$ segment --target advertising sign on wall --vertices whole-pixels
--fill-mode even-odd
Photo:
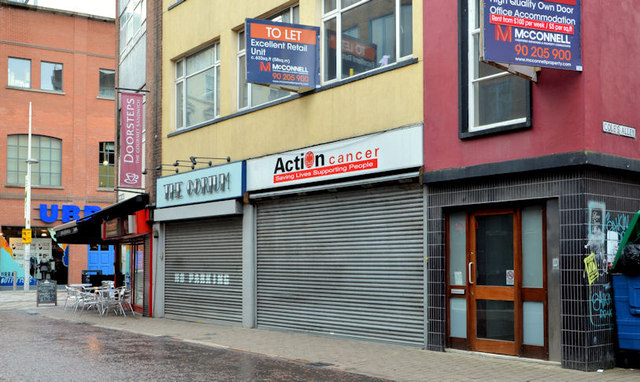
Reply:
[[[245,162],[235,162],[231,163],[163,177],[157,179],[157,195],[156,206],[160,208],[230,199],[242,197],[245,191],[246,177]]]
[[[247,161],[247,169],[248,175],[247,190],[250,191],[357,176],[388,171],[421,167],[423,163],[422,148],[422,125],[392,130],[322,145],[314,146]]]
[[[498,0],[484,0],[483,15],[483,57],[484,61],[569,70],[582,71],[580,14],[581,10],[580,0],[520,0],[516,1]]]
[[[246,74],[248,82],[269,85],[273,85],[295,90],[306,90],[315,88],[319,83],[319,28],[315,27],[295,24],[281,23],[257,19],[246,19]]]
[[[120,170],[119,181],[119,187],[128,188],[142,188],[142,168],[143,162],[142,139],[143,115],[143,94],[137,93],[121,93],[121,115],[120,138],[120,159],[119,166]]]

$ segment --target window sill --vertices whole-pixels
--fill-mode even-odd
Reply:
[[[110,97],[98,96],[95,98],[102,100],[114,101],[115,99],[115,97]]]
[[[174,4],[170,5],[167,10],[169,11],[186,1],[187,0],[177,0]]]
[[[62,190],[65,188],[62,186],[47,186],[35,185],[31,185],[31,188],[36,189],[57,189]],[[4,187],[7,188],[20,188],[24,189],[26,185],[22,184],[5,184]]]
[[[518,123],[494,127],[481,130],[471,131],[473,132],[465,131],[461,131],[459,134],[459,138],[462,140],[483,137],[498,134],[529,129],[533,126],[529,117],[526,121]]]
[[[99,192],[113,192],[116,190],[112,187],[98,187],[97,190]]]
[[[62,91],[53,91],[37,89],[30,88],[26,88],[18,87],[8,85],[7,84],[6,89],[15,90],[17,90],[33,92],[49,94],[60,95],[66,95],[66,93]]]
[[[235,113],[198,124],[187,128],[183,128],[174,132],[168,134],[167,137],[171,137],[195,130],[201,128],[219,123],[223,121],[241,116],[260,110],[314,94],[340,86],[368,78],[380,74],[414,64],[420,61],[416,58],[412,58],[388,65],[384,67],[342,80],[332,82],[321,86],[315,89],[303,93],[293,94],[267,103],[252,107],[245,108]]]

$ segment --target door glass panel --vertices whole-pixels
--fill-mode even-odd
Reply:
[[[477,338],[507,341],[514,341],[514,301],[476,300],[476,306],[477,328]]]
[[[141,246],[136,246],[135,261],[134,285],[135,289],[134,296],[134,304],[142,306],[143,304],[144,293],[143,289],[144,285],[143,277],[144,273],[144,253]]]
[[[131,245],[121,245],[121,263],[120,268],[122,273],[124,277],[124,285],[130,290],[132,284],[130,268]]]
[[[543,240],[542,207],[530,207],[522,210],[522,249],[523,257],[522,261],[523,283],[523,287],[534,288],[543,288]]]
[[[529,345],[544,346],[544,304],[541,302],[523,302],[523,343]]]
[[[476,282],[479,285],[496,286],[501,286],[514,285],[510,280],[514,278],[509,279],[509,274],[513,275],[514,265],[513,256],[513,214],[503,214],[501,215],[477,216],[476,219],[476,267],[477,271]]]
[[[466,214],[463,212],[450,215],[449,224],[449,246],[450,250],[449,279],[450,285],[466,285]]]
[[[467,303],[465,298],[450,298],[450,336],[460,338],[467,338]]]

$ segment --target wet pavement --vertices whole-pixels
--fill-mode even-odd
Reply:
[[[131,380],[144,381],[357,381],[382,381],[386,380],[336,370],[321,364],[304,364],[243,352],[188,343],[165,337],[154,337],[47,318],[24,311],[0,311],[0,344],[4,350],[0,360],[0,381],[33,381],[41,379],[51,381],[99,381],[110,380],[127,381]]]
[[[564,369],[560,363],[447,349],[443,352],[428,351],[413,347],[297,332],[247,328],[215,322],[191,322],[162,318],[110,314],[103,317],[92,311],[82,314],[63,309],[66,291],[58,291],[58,305],[46,304],[36,307],[36,292],[12,291],[0,289],[0,382],[41,379],[56,381],[112,380],[163,381],[167,380],[184,381],[194,380],[221,381],[333,381],[337,380],[452,381],[458,382],[503,381],[640,382],[640,370],[617,368],[592,372]],[[30,327],[40,340],[33,340],[26,334],[17,335],[16,317]],[[216,360],[231,357],[224,350],[252,357],[234,359],[227,364],[218,364]],[[55,359],[59,364],[50,371],[48,362],[39,367],[40,359]],[[285,367],[263,366],[262,360],[284,362]],[[297,374],[284,374],[289,365],[302,368],[296,370]],[[60,329],[43,336],[47,324]],[[104,335],[122,340],[102,343]],[[5,330],[7,317],[12,317],[13,327]],[[187,361],[192,358],[196,363],[174,364],[173,360]],[[48,348],[53,343],[65,350],[58,352]],[[187,350],[181,345],[194,345],[196,350]],[[158,355],[152,351],[157,348],[166,348]],[[29,378],[24,378],[24,370],[30,370]],[[91,332],[93,336],[75,336]],[[38,346],[50,350],[43,353]]]

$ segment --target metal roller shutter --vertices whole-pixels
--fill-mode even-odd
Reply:
[[[423,346],[424,342],[423,229],[423,189],[417,185],[383,187],[290,198],[258,204],[257,227],[257,274],[258,326],[308,331]]]
[[[238,323],[242,323],[242,217],[235,217],[167,223],[165,233],[165,317],[192,320],[205,319]]]

